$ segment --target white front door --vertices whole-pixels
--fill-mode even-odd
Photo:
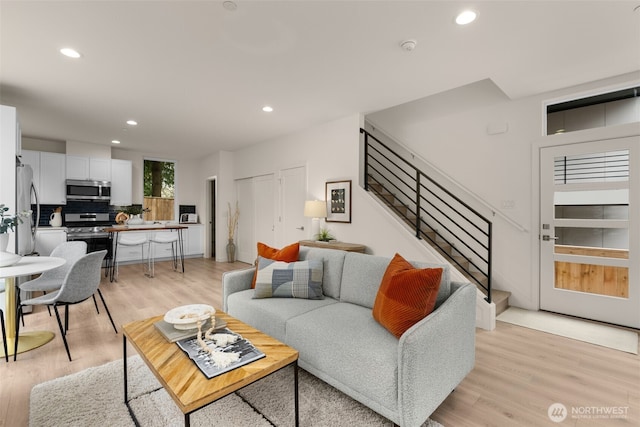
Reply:
[[[638,328],[640,323],[640,137],[636,136],[598,141],[591,141],[544,148],[540,152],[540,267],[540,309],[601,321]]]

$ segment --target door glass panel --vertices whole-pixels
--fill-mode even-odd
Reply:
[[[556,157],[554,163],[554,176],[555,184],[567,184],[622,181],[628,181],[629,175],[629,150],[616,151]]]
[[[554,180],[556,190],[554,194],[555,244],[554,248],[555,260],[555,288],[587,293],[627,298],[629,290],[628,267],[620,265],[620,260],[629,260],[629,193],[628,189],[629,171],[629,150],[614,151],[555,157],[554,162]]]

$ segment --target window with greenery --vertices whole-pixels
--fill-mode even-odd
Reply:
[[[175,174],[175,162],[169,161],[145,160],[144,161],[143,181],[144,193],[144,208],[149,210],[145,215],[145,219],[153,221],[174,220]]]

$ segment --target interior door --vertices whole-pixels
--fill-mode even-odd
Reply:
[[[216,255],[216,218],[217,190],[216,179],[209,180],[210,194],[209,221],[210,229],[210,245],[211,251],[210,255],[215,261]]]
[[[309,230],[305,226],[308,222],[303,214],[307,191],[306,167],[302,166],[288,169],[281,170],[280,174],[281,180],[281,210],[280,219],[281,229],[279,246],[284,246],[308,238]]]
[[[257,256],[257,242],[261,242],[271,246],[276,246],[275,237],[275,216],[276,196],[274,180],[274,174],[269,174],[236,181],[238,206],[240,213],[238,224],[237,247],[237,260],[253,264]]]
[[[254,199],[253,178],[241,179],[236,181],[236,186],[238,206],[240,214],[238,218],[237,230],[236,253],[236,260],[252,264],[255,260],[254,252],[255,242],[255,206]],[[231,209],[235,212],[235,206],[231,205]],[[225,210],[228,216],[228,205]]]
[[[274,178],[274,174],[270,174],[254,178],[254,197],[256,213],[255,218],[255,241],[253,246],[254,254],[254,260],[257,256],[257,248],[255,243],[260,242],[264,243],[270,246],[276,246],[275,229],[276,207],[276,196]]]
[[[540,253],[540,308],[545,310],[632,327],[640,327],[640,214],[639,155],[640,136],[598,141],[592,141],[540,149],[541,230]]]

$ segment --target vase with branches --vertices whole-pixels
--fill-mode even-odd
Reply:
[[[230,203],[228,203],[228,243],[226,248],[227,252],[227,258],[228,262],[234,262],[236,249],[234,241],[236,229],[237,229],[239,215],[240,215],[238,204],[236,201],[235,209],[233,212]]]

